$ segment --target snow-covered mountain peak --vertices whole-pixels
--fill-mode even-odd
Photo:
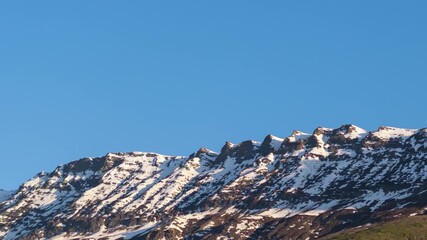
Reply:
[[[293,130],[290,136],[286,138],[289,142],[295,142],[300,140],[304,140],[308,138],[310,135],[310,134],[302,132],[303,131]]]
[[[325,127],[318,127],[313,131],[313,135],[327,135],[331,133],[334,129]]]
[[[345,138],[350,139],[361,139],[366,136],[368,132],[366,130],[359,127],[358,126],[349,124],[350,125],[343,125],[339,128],[336,130],[337,134],[343,135]]]
[[[204,154],[213,155],[218,155],[218,153],[206,148],[202,147],[196,152],[196,155]]]
[[[281,146],[283,143],[284,139],[270,134],[266,136],[261,144],[260,148],[267,148],[275,150],[273,151],[279,150]]]
[[[231,142],[227,142],[229,141],[225,142],[224,146],[222,147],[221,152],[230,150],[235,147],[235,144]]]
[[[336,129],[318,128],[311,134],[295,131],[291,136],[284,139],[269,134],[261,143],[250,140],[235,144],[227,142],[218,154],[203,147],[189,156],[171,156],[146,152],[110,153],[102,157],[84,158],[58,167],[50,173],[40,173],[25,183],[9,197],[0,202],[0,238],[5,240],[26,239],[114,239],[118,238],[151,239],[197,239],[201,238],[252,239],[267,235],[274,239],[311,239],[328,234],[338,229],[361,225],[386,216],[398,216],[422,213],[427,206],[427,129],[411,130],[386,127],[370,133],[354,125],[344,125]],[[323,219],[333,219],[326,223]]]
[[[414,134],[414,133],[418,131],[414,129],[408,129],[400,128],[385,126],[380,126],[376,132],[373,132],[373,136],[377,137],[381,139],[391,139],[395,138],[408,137]]]

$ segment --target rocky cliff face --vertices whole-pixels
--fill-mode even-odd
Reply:
[[[246,141],[238,144],[226,143],[219,154],[203,148],[187,157],[168,156],[152,153],[111,153],[99,158],[85,158],[59,167],[50,173],[41,173],[25,183],[13,194],[0,199],[0,238],[5,239],[221,239],[315,239],[348,228],[412,215],[425,214],[427,201],[427,129],[412,130],[387,127],[380,127],[377,131],[369,132],[353,125],[345,125],[336,129],[318,128],[310,135],[295,130],[289,137],[283,139],[269,135],[262,142]]]

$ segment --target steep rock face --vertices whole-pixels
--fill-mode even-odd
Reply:
[[[371,133],[353,125],[344,125],[337,129],[317,128],[311,135],[296,130],[288,137],[284,139],[269,135],[262,142],[246,141],[238,144],[226,143],[219,154],[203,148],[187,157],[167,156],[151,153],[112,153],[100,158],[86,158],[58,167],[51,173],[41,173],[25,183],[10,197],[4,198],[0,205],[0,238],[9,239],[85,239],[101,238],[118,239],[273,239],[314,239],[350,227],[416,214],[424,214],[427,202],[427,129],[414,130],[382,127]]]

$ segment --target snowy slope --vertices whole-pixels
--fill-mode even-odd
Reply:
[[[369,132],[353,125],[344,125],[337,129],[317,128],[311,135],[296,130],[288,137],[282,138],[269,135],[261,142],[247,141],[238,144],[226,143],[219,153],[202,148],[189,156],[169,156],[153,153],[136,152],[128,153],[111,153],[99,158],[86,158],[60,166],[50,173],[41,173],[23,184],[13,196],[0,204],[0,239],[95,239],[99,238],[118,239],[161,239],[204,238],[243,239],[267,236],[271,238],[306,239],[316,238],[344,228],[353,227],[373,221],[382,221],[388,216],[399,216],[424,213],[427,203],[427,129],[410,130],[381,126],[377,131]]]

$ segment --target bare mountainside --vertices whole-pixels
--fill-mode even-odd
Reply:
[[[0,191],[0,238],[5,239],[221,239],[314,239],[359,226],[384,222],[426,213],[427,195],[427,129],[402,129],[382,126],[376,131],[368,132],[354,125],[344,125],[336,129],[318,128],[311,134],[296,131],[284,139],[269,135],[262,142],[246,141],[238,144],[226,143],[219,153],[202,148],[189,156],[167,156],[154,153],[137,152],[127,153],[110,153],[103,157],[82,159],[57,167],[52,173],[40,173],[22,185],[17,191],[5,193]]]

